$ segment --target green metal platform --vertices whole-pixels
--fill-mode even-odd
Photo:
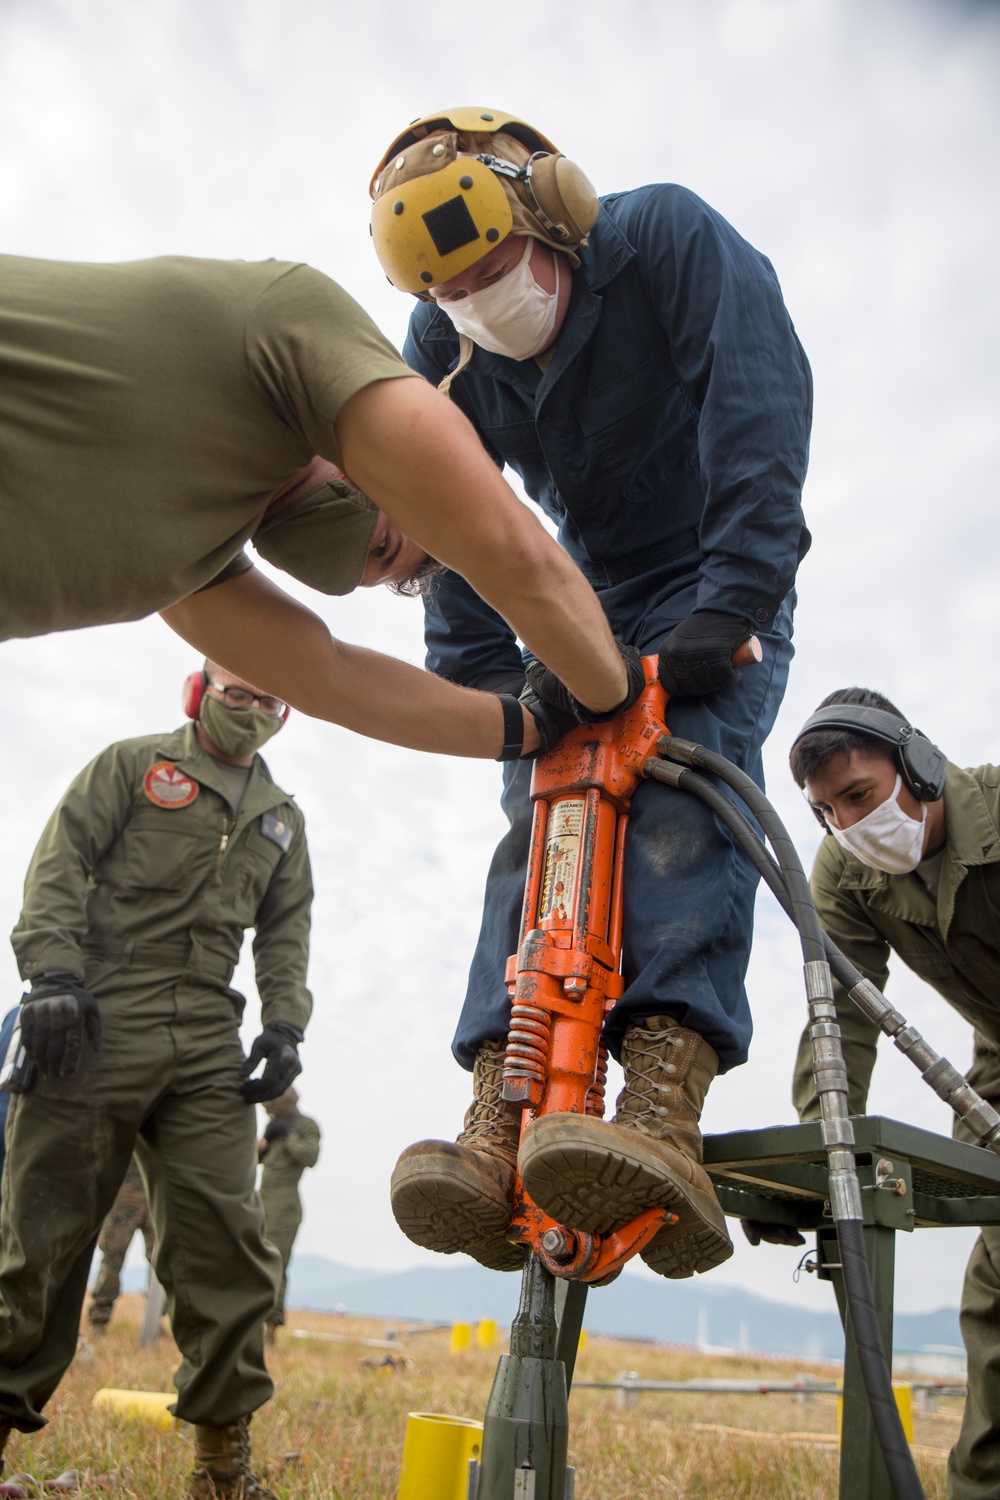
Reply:
[[[885,1117],[854,1117],[855,1147],[864,1213],[864,1234],[883,1346],[890,1355],[892,1347],[895,1233],[917,1229],[1000,1224],[1000,1156]],[[826,1159],[819,1122],[705,1137],[705,1164],[727,1215],[785,1225],[817,1235],[818,1275],[832,1282],[842,1320],[846,1319],[835,1229],[829,1214]],[[845,1325],[844,1412],[841,1448],[840,1500],[892,1500],[892,1490],[874,1435],[848,1321]]]

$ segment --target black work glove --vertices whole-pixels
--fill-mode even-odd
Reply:
[[[801,1246],[806,1244],[805,1238],[792,1226],[771,1223],[749,1219],[741,1219],[740,1223],[746,1238],[752,1246],[757,1246],[763,1241],[771,1244],[789,1246]]]
[[[75,1074],[79,1065],[85,1033],[95,1051],[101,1050],[101,1021],[98,1005],[78,975],[55,970],[34,978],[30,992],[23,997],[21,1011],[21,1042],[42,1075],[66,1079]]]
[[[260,1103],[277,1097],[283,1094],[302,1070],[296,1047],[303,1039],[304,1033],[289,1023],[275,1022],[266,1026],[260,1035],[253,1042],[249,1056],[240,1070],[240,1077],[246,1080],[239,1091],[248,1103]],[[250,1076],[261,1060],[266,1060],[264,1071],[260,1078],[253,1080]]]
[[[292,1123],[286,1119],[280,1118],[274,1118],[269,1120],[264,1132],[264,1139],[269,1142],[288,1137],[293,1131]]]
[[[542,751],[547,751],[569,730],[580,724],[603,722],[615,718],[636,702],[645,688],[645,679],[641,656],[635,648],[616,637],[616,641],[626,670],[627,686],[625,697],[611,710],[596,712],[580,702],[550,669],[537,660],[531,660],[526,667],[526,685],[520,699],[535,719],[539,731]]]
[[[733,668],[731,659],[736,650],[749,639],[753,632],[753,626],[742,617],[710,611],[692,613],[660,641],[658,674],[662,684],[671,695],[682,697],[701,697],[739,682],[741,672]]]

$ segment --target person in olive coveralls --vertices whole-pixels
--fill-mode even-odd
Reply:
[[[264,1207],[267,1236],[279,1251],[283,1263],[280,1288],[273,1308],[266,1319],[265,1336],[268,1345],[276,1343],[276,1328],[285,1322],[284,1312],[287,1271],[293,1247],[303,1217],[298,1185],[303,1171],[314,1166],[318,1159],[321,1134],[318,1123],[298,1110],[298,1092],[292,1087],[278,1098],[268,1101],[264,1107],[269,1119],[263,1136],[258,1143],[258,1155],[263,1167],[260,1185],[260,1196]]]
[[[44,1426],[43,1411],[74,1354],[94,1244],[135,1151],[148,1192],[156,1239],[156,1268],[183,1361],[176,1375],[178,1417],[194,1425],[197,1459],[187,1495],[266,1500],[271,1495],[249,1472],[248,1418],[274,1391],[263,1358],[263,1322],[274,1303],[281,1273],[280,1255],[265,1238],[263,1210],[256,1194],[256,1103],[282,1094],[300,1070],[297,1049],[312,1008],[306,982],[312,882],[302,814],[255,753],[284,723],[286,707],[209,662],[185,683],[185,708],[196,721],[174,732],[113,743],[77,777],[50,818],[29,865],[21,914],[11,940],[29,990],[22,1003],[21,1036],[38,1076],[11,1104],[0,1230],[0,1439]],[[253,949],[263,1028],[246,1060],[237,1033],[245,1001],[229,985],[247,927],[255,927]]]

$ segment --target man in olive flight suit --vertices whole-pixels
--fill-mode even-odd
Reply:
[[[298,1187],[303,1171],[315,1165],[318,1158],[321,1131],[317,1122],[298,1111],[298,1092],[292,1087],[279,1097],[263,1105],[270,1120],[258,1145],[258,1156],[263,1165],[260,1187],[260,1195],[265,1215],[267,1237],[280,1253],[282,1261],[282,1276],[278,1295],[265,1323],[265,1340],[268,1345],[275,1345],[277,1327],[283,1324],[288,1264],[302,1217],[302,1210]]]
[[[50,819],[28,868],[24,904],[11,941],[30,991],[22,1002],[21,1039],[38,1075],[11,1103],[0,1228],[0,1439],[44,1426],[42,1411],[74,1354],[94,1243],[135,1150],[147,1188],[156,1236],[156,1267],[183,1362],[177,1374],[176,1416],[194,1425],[197,1454],[188,1499],[275,1500],[249,1471],[249,1415],[274,1392],[263,1358],[263,1321],[275,1302],[281,1259],[267,1240],[256,1187],[256,1103],[282,1094],[300,1070],[297,1049],[312,1008],[306,978],[312,885],[302,814],[255,753],[284,723],[286,707],[209,662],[185,683],[185,709],[195,722],[172,733],[113,743],[77,777]],[[263,1027],[245,1060],[237,1032],[245,1001],[229,984],[247,927],[255,927],[253,948]]]

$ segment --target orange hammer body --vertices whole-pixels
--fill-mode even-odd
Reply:
[[[603,1116],[608,1053],[601,1040],[605,1017],[624,990],[621,968],[624,844],[630,802],[660,738],[668,733],[664,720],[667,696],[657,677],[657,657],[644,658],[646,688],[638,701],[615,720],[574,729],[535,763],[532,780],[533,823],[518,953],[509,959],[504,977],[513,1003],[503,1080],[503,1099],[522,1108],[522,1130],[537,1116],[558,1111]],[[528,1198],[517,1175],[509,1237],[526,1244],[553,1274],[597,1284],[612,1279],[629,1259],[645,1247],[664,1224],[677,1219],[662,1208],[651,1209],[606,1236],[584,1233],[557,1224]],[[753,636],[733,657],[734,668],[761,661],[760,643]]]

